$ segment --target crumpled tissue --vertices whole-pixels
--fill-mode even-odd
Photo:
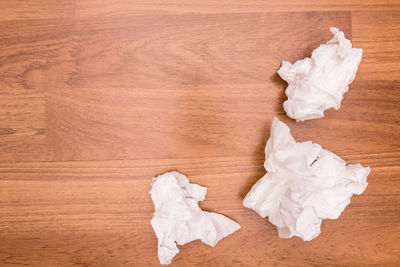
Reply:
[[[151,224],[158,239],[158,257],[161,264],[170,264],[172,259],[179,251],[177,244],[182,245],[197,239],[210,246],[214,247],[218,241],[236,231],[240,228],[239,224],[223,215],[217,213],[204,211],[199,207],[198,202],[204,200],[207,192],[207,188],[194,184],[189,183],[189,179],[184,175],[174,171],[163,174],[153,179],[152,188],[150,192],[155,208]]]
[[[354,79],[362,57],[362,49],[358,48],[352,48],[351,42],[345,38],[344,33],[332,26],[330,29],[334,36],[327,44],[322,44],[312,52],[311,58],[306,58],[297,61],[293,64],[283,61],[278,73],[288,84],[286,94],[288,98],[283,105],[285,111],[289,117],[297,121],[301,121],[323,117],[324,111],[332,107],[339,110],[343,96],[348,90],[348,86]]]
[[[322,219],[337,219],[348,204],[353,194],[361,195],[367,187],[367,177],[370,171],[369,167],[364,168],[359,164],[350,164],[346,166],[346,162],[333,153],[310,141],[297,143],[292,136],[288,127],[275,117],[272,124],[270,136],[265,149],[266,160],[264,166],[268,173],[256,182],[246,196],[243,202],[244,206],[254,210],[263,218],[268,217],[270,222],[275,225],[281,238],[290,238],[296,235],[306,241],[310,241],[319,235]]]

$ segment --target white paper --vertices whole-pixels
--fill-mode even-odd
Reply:
[[[290,129],[276,117],[272,122],[270,136],[265,149],[266,160],[264,165],[267,172],[262,178],[258,180],[246,196],[243,202],[244,206],[254,210],[263,218],[268,217],[270,222],[275,225],[281,238],[290,238],[296,235],[306,241],[311,240],[319,235],[322,219],[337,219],[348,204],[353,194],[362,194],[367,186],[366,180],[370,171],[369,167],[364,168],[359,164],[346,166],[346,162],[333,153],[310,141],[297,143],[290,133]]]
[[[332,27],[330,29],[334,36],[327,44],[322,44],[312,52],[311,58],[307,58],[297,61],[293,64],[283,61],[278,73],[288,84],[286,91],[288,99],[283,104],[285,112],[291,118],[301,121],[323,117],[325,110],[332,108],[339,109],[344,95],[348,90],[348,86],[354,79],[362,57],[362,49],[358,48],[352,48],[351,42],[345,38],[344,33],[336,28]]]
[[[185,176],[177,172],[168,172],[153,179],[152,188],[150,192],[155,208],[151,224],[158,239],[158,256],[161,264],[170,264],[172,259],[179,251],[177,244],[182,245],[197,239],[210,246],[214,247],[218,241],[236,231],[240,228],[239,224],[223,215],[217,213],[204,211],[198,206],[198,202],[204,200],[208,188],[189,183],[189,179]]]

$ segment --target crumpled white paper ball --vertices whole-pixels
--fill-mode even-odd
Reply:
[[[322,219],[337,219],[348,204],[353,194],[362,194],[367,186],[366,180],[370,171],[369,167],[364,168],[359,164],[354,165],[350,164],[346,166],[346,162],[333,153],[310,141],[297,143],[290,133],[290,129],[276,117],[272,122],[270,136],[265,149],[266,160],[264,166],[268,173],[256,182],[246,196],[243,202],[244,206],[254,210],[263,218],[268,217],[270,222],[275,225],[281,238],[290,238],[296,235],[306,241],[310,241],[319,235]]]
[[[197,239],[210,246],[214,247],[218,241],[236,231],[240,228],[239,224],[223,215],[217,213],[204,211],[198,206],[198,202],[204,200],[208,188],[189,183],[189,179],[185,176],[177,172],[168,172],[153,179],[152,188],[150,192],[155,208],[151,224],[158,239],[158,256],[161,264],[170,264],[172,259],[179,251],[177,244],[182,245]]]
[[[285,91],[288,98],[283,105],[285,111],[289,117],[297,121],[301,121],[323,117],[325,110],[332,108],[339,109],[343,98],[343,94],[348,91],[348,86],[354,79],[362,57],[362,49],[358,48],[352,48],[351,42],[345,38],[344,33],[336,28],[332,27],[330,29],[334,36],[327,44],[322,44],[312,52],[311,58],[307,58],[297,61],[293,64],[283,61],[278,73],[289,85]]]

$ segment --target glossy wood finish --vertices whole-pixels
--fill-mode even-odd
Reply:
[[[3,0],[0,5],[0,160],[0,266],[63,266],[158,266],[157,241],[149,223],[154,209],[149,194],[151,178],[165,171],[175,169],[189,176],[191,181],[208,187],[207,199],[200,204],[204,209],[220,212],[238,221],[243,228],[213,248],[196,241],[181,247],[172,266],[337,265],[399,265],[400,259],[400,3],[396,1],[282,1],[177,1],[173,4],[159,1],[107,1],[101,4],[92,0],[69,1],[39,0],[25,1]],[[311,140],[334,152],[350,163],[360,163],[371,168],[368,187],[363,195],[355,197],[339,219],[323,221],[321,235],[310,243],[296,239],[279,239],[275,228],[254,212],[243,207],[240,202],[254,182],[263,175],[264,147],[274,115],[287,123],[298,141]],[[345,31],[355,47],[364,48],[364,55],[357,76],[338,111],[328,110],[325,118],[299,123],[289,120],[282,108],[286,84],[275,74],[282,60],[294,61],[309,55],[314,48],[330,39],[329,26],[335,26]]]

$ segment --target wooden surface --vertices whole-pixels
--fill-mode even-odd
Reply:
[[[149,193],[151,178],[165,171],[175,169],[189,176],[191,181],[208,187],[208,195],[201,207],[225,214],[239,222],[243,228],[211,248],[197,241],[181,247],[171,266],[364,265],[400,265],[400,2],[384,0],[291,1],[287,0],[259,1],[153,1],[35,0],[27,1],[1,0],[0,7],[0,266],[63,266],[158,266],[157,241],[150,224],[153,208]],[[311,140],[334,152],[349,162],[371,167],[368,189],[360,196],[356,196],[338,220],[324,220],[320,237],[305,243],[297,238],[279,239],[275,227],[241,204],[243,197],[257,179],[263,175],[264,148],[274,115],[287,123],[298,141]],[[355,45],[364,49],[364,56],[355,80],[351,85],[339,111],[328,110],[325,118],[299,123],[289,120],[282,108],[286,84],[275,74],[282,60],[294,61],[309,55],[314,48],[330,39],[329,26],[340,27]]]

